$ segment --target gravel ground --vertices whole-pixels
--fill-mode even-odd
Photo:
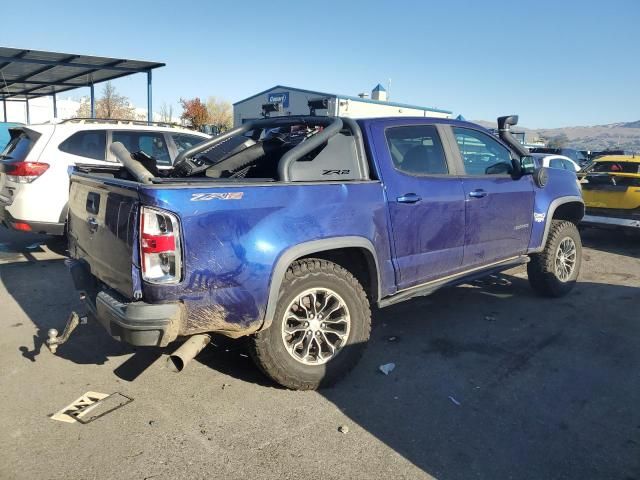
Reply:
[[[170,373],[165,366],[166,352],[158,349],[135,349],[111,340],[98,325],[81,326],[55,357],[41,344],[49,327],[62,329],[70,311],[80,306],[64,265],[61,246],[42,237],[14,235],[0,230],[0,405],[0,479],[95,479],[184,479],[431,478],[448,479],[565,478],[640,479],[640,239],[605,231],[585,231],[584,261],[579,285],[568,297],[552,300],[536,297],[530,289],[522,268],[375,312],[371,346],[354,372],[336,387],[318,392],[294,392],[281,389],[261,375],[246,356],[243,343],[218,338],[181,374]],[[135,401],[89,424],[66,424],[48,417],[87,391],[122,392]],[[387,377],[378,371],[378,366],[393,361],[397,366]]]

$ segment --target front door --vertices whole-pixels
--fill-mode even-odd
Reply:
[[[462,181],[465,197],[465,221],[464,264],[466,268],[488,264],[525,253],[530,239],[533,213],[534,191],[531,176],[527,175],[516,180],[511,176],[512,164],[510,151],[496,139],[487,133],[470,128],[451,127],[459,151],[464,171]]]
[[[394,264],[398,289],[404,289],[443,276],[460,268],[463,256],[465,217],[465,206],[462,180],[453,175],[452,167],[449,163],[437,127],[433,125],[419,124],[400,125],[384,128],[386,124],[382,122],[373,125],[377,157],[385,187],[394,249]]]

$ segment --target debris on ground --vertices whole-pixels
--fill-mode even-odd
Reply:
[[[222,386],[222,390],[225,390],[226,387],[230,387],[231,385],[227,383],[223,383]]]
[[[451,402],[458,406],[462,405],[461,404],[459,401],[452,396],[450,396],[448,397]]]
[[[484,319],[487,321],[494,321],[496,320],[496,316],[493,314],[487,314],[489,315],[485,315]]]
[[[348,426],[344,425],[340,425],[338,428],[338,431],[341,433],[346,434],[350,431],[349,430]]]
[[[392,343],[393,343],[398,341],[398,337],[394,335],[387,337],[387,342]]]
[[[385,375],[389,375],[395,368],[395,363],[388,363],[379,366],[379,370]]]
[[[127,396],[119,392],[108,394],[89,391],[50,417],[51,419],[68,423],[80,423],[84,424],[89,423],[133,401],[133,398]]]

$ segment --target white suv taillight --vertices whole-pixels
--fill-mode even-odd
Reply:
[[[4,164],[4,171],[7,175],[7,179],[16,183],[31,183],[45,172],[49,168],[49,164],[38,162],[27,162],[21,161],[19,162],[8,162]]]
[[[141,212],[140,245],[142,273],[143,279],[151,283],[166,284],[174,284],[179,282],[181,277],[181,250],[179,222],[175,215],[160,209],[148,207],[142,207]]]

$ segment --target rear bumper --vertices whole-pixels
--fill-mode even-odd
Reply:
[[[585,215],[581,221],[581,224],[590,225],[596,225],[618,227],[635,228],[640,229],[640,220],[636,219],[630,219],[613,217],[603,216],[589,215]]]
[[[117,293],[99,285],[83,263],[78,261],[69,261],[69,267],[76,289],[84,293],[84,302],[92,317],[100,323],[114,339],[128,343],[135,346],[165,346],[177,338],[183,315],[183,307],[180,303],[150,304],[138,301],[128,302]]]
[[[27,221],[14,218],[7,210],[6,205],[0,203],[0,224],[12,230],[21,231],[32,233],[55,235],[60,236],[64,234],[65,227],[65,223],[51,223]],[[29,229],[23,228],[16,228],[16,224],[26,225]]]

